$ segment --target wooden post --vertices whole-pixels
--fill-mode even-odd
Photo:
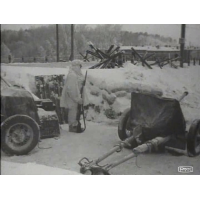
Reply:
[[[118,66],[121,67],[122,67],[123,63],[123,55],[121,54],[119,54],[118,61]]]
[[[59,62],[59,31],[58,24],[56,24],[56,35],[57,49],[57,62]]]
[[[71,61],[74,60],[74,26],[75,25],[71,24],[71,54],[70,59]]]
[[[190,66],[190,62],[191,56],[190,55],[190,51],[188,51],[188,66]]]
[[[11,60],[11,55],[8,55],[8,60],[10,64],[11,62],[12,58]]]
[[[171,54],[169,52],[169,59],[170,67],[172,67]]]
[[[134,58],[132,54],[131,57],[131,63],[134,64]]]
[[[182,24],[181,27],[181,37],[179,42],[180,44],[180,52],[181,58],[180,63],[180,67],[183,67],[184,57],[184,53],[185,39],[185,29],[186,25],[184,24]]]
[[[59,33],[58,24],[56,24],[56,35],[57,49],[57,62],[59,62]]]

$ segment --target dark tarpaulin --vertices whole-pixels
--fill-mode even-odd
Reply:
[[[181,135],[185,134],[185,130],[186,126],[184,117],[178,100],[160,97],[150,94],[144,94],[132,92],[131,105],[130,122],[130,126],[133,128],[138,125],[141,125],[142,129],[142,135],[145,140],[149,140],[158,136],[164,137],[172,134]]]
[[[33,118],[38,124],[39,122],[39,118],[37,112],[37,108],[35,104],[34,100],[31,94],[27,91],[26,90],[12,87],[7,87],[9,88],[2,89],[1,92],[1,115],[3,115],[3,119],[5,119],[13,115],[19,114],[26,115],[27,115]]]

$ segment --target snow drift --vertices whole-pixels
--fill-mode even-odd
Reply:
[[[124,66],[124,68],[114,69],[88,69],[88,77],[86,85],[89,98],[89,103],[87,115],[87,120],[99,122],[110,122],[118,119],[121,114],[125,109],[130,107],[131,91],[137,91],[145,93],[151,92],[160,96],[169,97],[178,99],[186,90],[190,94],[185,98],[181,104],[182,110],[187,122],[190,123],[195,119],[200,117],[200,66],[192,66],[175,69],[167,65],[162,69],[155,65],[152,70],[141,66],[131,64],[128,61]],[[37,63],[35,65],[25,64],[27,67],[22,66],[18,67],[17,64],[11,66],[7,65],[3,65],[1,74],[7,78],[7,80],[23,85],[26,89],[33,92],[34,84],[30,76],[41,75],[63,74],[67,74],[68,72],[69,63],[63,63],[61,68],[59,63],[52,63],[50,67],[45,64]],[[83,72],[84,74],[86,72],[87,68],[93,65],[93,63],[84,63]]]

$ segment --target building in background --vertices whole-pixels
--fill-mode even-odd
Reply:
[[[169,58],[175,58],[180,56],[180,48],[179,46],[175,47],[168,46],[162,47],[164,46],[155,46],[157,47],[149,46],[121,46],[120,50],[124,52],[126,57],[126,60],[131,60],[133,56],[131,49],[132,48],[133,48],[142,56],[146,55],[144,56],[148,57],[150,54],[154,54],[156,56],[153,56],[149,57],[148,61],[155,61],[156,58],[162,59]],[[184,53],[184,62],[187,63],[192,59],[200,59],[200,48],[196,48],[194,47],[192,48],[186,47]]]

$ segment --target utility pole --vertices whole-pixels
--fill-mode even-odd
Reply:
[[[57,23],[56,26],[56,35],[57,49],[57,62],[59,62],[59,28]]]
[[[71,54],[70,59],[71,61],[74,60],[74,26],[75,25],[71,24]]]
[[[180,45],[180,54],[181,58],[180,63],[180,67],[184,68],[183,67],[184,58],[184,54],[185,40],[185,30],[186,26],[187,25],[183,24],[181,26],[181,37],[179,41]]]

